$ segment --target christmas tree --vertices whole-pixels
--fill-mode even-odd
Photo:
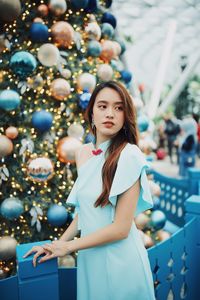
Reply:
[[[78,0],[67,1],[63,0],[38,1],[0,0],[0,15],[1,29],[0,44],[1,60],[0,83],[0,186],[0,259],[1,279],[15,272],[15,251],[16,243],[23,243],[48,239],[59,238],[70,223],[73,217],[74,208],[66,205],[66,200],[77,176],[75,167],[74,152],[83,143],[93,141],[84,118],[84,112],[88,104],[91,93],[98,82],[107,81],[112,79],[121,81],[127,86],[131,80],[131,74],[123,66],[119,56],[125,51],[125,44],[115,35],[116,19],[109,11],[112,1]]]

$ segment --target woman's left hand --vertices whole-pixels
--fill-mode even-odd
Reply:
[[[71,242],[67,242],[58,240],[59,241],[54,241],[50,244],[48,244],[42,245],[43,249],[47,250],[49,253],[49,255],[47,256],[42,257],[39,261],[39,263],[43,262],[56,257],[61,257],[70,253],[71,253],[70,249],[69,248],[69,243]]]

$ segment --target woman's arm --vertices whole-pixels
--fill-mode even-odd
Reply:
[[[130,231],[133,220],[134,210],[135,212],[140,191],[140,183],[138,179],[134,185],[121,195],[120,195],[117,203],[116,210],[115,219],[113,223],[88,235],[69,242],[67,244],[69,252],[73,252],[79,250],[99,246],[103,244],[109,243],[127,238]]]
[[[59,240],[64,241],[68,241],[73,240],[73,239],[78,233],[78,214],[76,214],[75,218],[73,220],[66,230],[60,238]]]
[[[138,179],[135,184],[125,192],[119,196],[116,208],[115,219],[113,223],[104,227],[104,228],[98,230],[93,233],[83,237],[73,240],[65,242],[64,240],[58,241],[53,241],[52,244],[47,244],[42,247],[50,253],[52,254],[41,258],[39,262],[43,262],[52,258],[65,255],[75,251],[89,248],[98,246],[120,240],[125,239],[128,235],[130,231],[133,220],[134,210],[135,212],[140,191],[140,184]]]

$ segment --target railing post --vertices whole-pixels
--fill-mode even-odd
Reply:
[[[191,289],[188,289],[187,299],[199,299],[200,291],[199,279],[200,275],[200,234],[199,236],[200,228],[200,196],[194,195],[186,200],[185,205],[186,212],[185,217],[186,223],[184,227],[185,233],[186,266],[190,271],[189,273],[188,271],[189,277],[186,272],[185,278],[187,285]]]
[[[200,184],[199,186],[200,180],[200,169],[198,168],[189,168],[188,171],[189,188],[189,195],[200,195]]]
[[[18,270],[18,286],[19,300],[47,300],[51,299],[55,300],[59,300],[59,289],[58,276],[57,259],[52,259],[40,264],[34,267],[32,262],[33,258],[33,254],[24,259],[23,255],[34,246],[39,245],[51,242],[49,241],[41,241],[43,242],[30,243],[26,244],[18,245],[16,250],[17,254]]]

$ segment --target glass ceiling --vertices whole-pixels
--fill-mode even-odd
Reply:
[[[120,36],[130,36],[133,41],[133,44],[128,44],[125,58],[129,69],[137,82],[142,82],[147,86],[151,88],[153,87],[161,57],[162,57],[164,45],[166,39],[172,22],[175,23],[175,29],[172,41],[172,45],[166,70],[164,80],[164,84],[168,83],[173,85],[174,81],[181,75],[181,64],[187,62],[188,65],[200,51],[200,0],[117,0],[113,0],[112,9],[112,13],[116,16],[118,24],[118,31]],[[195,70],[195,74],[200,74],[199,63]],[[184,62],[181,56],[184,56]]]

